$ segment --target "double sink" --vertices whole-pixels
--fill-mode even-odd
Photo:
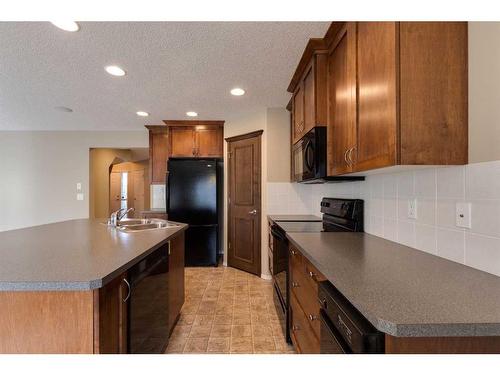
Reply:
[[[177,227],[180,225],[167,221],[167,220],[151,218],[152,219],[123,219],[117,222],[116,228],[123,232],[135,232],[151,230],[159,229],[172,228]],[[107,224],[109,225],[109,221]]]

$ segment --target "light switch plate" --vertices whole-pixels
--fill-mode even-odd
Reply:
[[[414,199],[409,199],[408,202],[408,215],[407,213],[408,218],[413,219],[417,219],[417,200],[416,198]]]
[[[471,228],[471,203],[465,202],[457,202],[456,205],[456,225],[457,227],[466,228]]]
[[[82,189],[82,184],[81,183],[77,183],[76,186],[77,191],[81,191]]]
[[[78,201],[82,201],[84,200],[84,196],[83,193],[78,193],[76,197],[76,198]]]

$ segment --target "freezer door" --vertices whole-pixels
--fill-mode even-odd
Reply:
[[[218,223],[217,206],[217,161],[209,159],[171,159],[168,164],[167,187],[167,209],[169,220],[187,223],[191,225],[214,225]]]
[[[186,266],[212,266],[217,264],[217,261],[218,225],[211,225],[209,226],[191,226],[186,230],[185,261]]]

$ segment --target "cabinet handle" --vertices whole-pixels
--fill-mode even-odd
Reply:
[[[344,159],[347,165],[350,165],[348,159],[347,160],[347,155],[349,151],[349,149],[346,149],[344,153]]]
[[[299,287],[299,283],[297,282],[292,282],[292,287],[295,287],[293,288]]]
[[[168,255],[171,255],[171,243],[169,240],[167,243],[168,253]]]
[[[308,317],[310,321],[312,321],[317,320],[317,316],[310,314],[309,313]]]
[[[123,280],[127,286],[128,290],[128,292],[127,296],[123,299],[122,300],[123,302],[127,302],[130,297],[131,293],[131,287],[129,283],[125,277]]]
[[[352,158],[352,154],[353,152],[356,148],[356,146],[355,146],[351,148],[350,152],[349,157],[351,161],[352,165],[356,164],[356,161]]]
[[[298,253],[294,250],[290,250],[290,254],[292,255],[296,255]]]
[[[352,154],[353,148],[351,148],[348,150],[348,154],[347,156],[349,161],[349,165],[351,165],[351,167],[354,163],[352,159]]]
[[[311,277],[314,281],[316,277],[316,274],[314,272],[310,271],[309,272],[310,279]]]
[[[297,331],[301,329],[300,328],[298,325],[293,325],[292,328],[293,331]]]
[[[319,302],[321,307],[326,310],[327,308],[327,300],[325,299],[319,299],[318,297],[318,302]]]

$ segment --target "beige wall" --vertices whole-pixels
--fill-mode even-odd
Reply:
[[[283,108],[269,108],[267,111],[266,127],[267,131],[267,182],[290,182],[290,145],[291,141],[290,120],[290,112]]]
[[[19,228],[72,219],[89,217],[89,148],[117,148],[148,147],[148,132],[144,131],[15,131],[0,131],[0,169],[1,173],[0,186],[0,231]],[[76,185],[81,182],[84,201],[76,200]]]
[[[500,160],[500,22],[469,22],[469,163],[496,160]]]

